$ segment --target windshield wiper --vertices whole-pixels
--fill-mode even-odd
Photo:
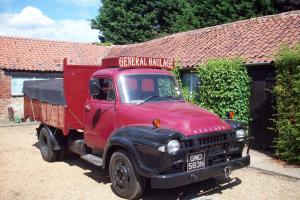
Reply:
[[[150,96],[138,103],[137,105],[140,105],[152,99],[159,98],[159,96],[157,95],[153,95],[151,96]]]
[[[180,100],[181,98],[173,96],[164,96],[161,98],[171,98],[176,100]]]
[[[160,98],[165,98],[170,99],[177,100],[181,102],[185,102],[184,99],[180,98],[181,97],[169,96],[165,96]]]

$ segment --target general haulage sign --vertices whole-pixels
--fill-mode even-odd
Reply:
[[[124,57],[105,58],[102,62],[102,66],[107,67],[112,66],[126,68],[134,67],[149,68],[156,68],[173,69],[174,65],[174,61],[173,59],[165,58],[160,58],[144,57],[140,57],[122,56]]]
[[[143,66],[147,67],[148,66],[152,67],[171,68],[173,67],[173,62],[171,59],[161,58],[140,57],[139,57],[120,57],[119,59],[119,63],[120,67],[138,67]]]

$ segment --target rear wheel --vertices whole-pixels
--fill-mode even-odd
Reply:
[[[56,160],[58,152],[53,150],[52,151],[51,145],[51,141],[50,134],[51,134],[47,128],[43,127],[42,127],[39,134],[39,146],[42,157],[45,161],[50,162],[54,162]]]
[[[144,192],[146,185],[146,179],[136,174],[134,170],[133,166],[129,158],[129,157],[125,151],[116,151],[112,156],[110,160],[109,167],[109,171],[110,177],[112,184],[112,188],[114,192],[114,193],[123,198],[130,199],[136,199],[142,196]]]

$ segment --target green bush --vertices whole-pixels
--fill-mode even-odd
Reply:
[[[292,162],[300,163],[300,44],[294,49],[290,49],[287,47],[282,48],[276,59],[275,63],[276,69],[276,85],[274,89],[274,93],[276,94],[276,108],[278,113],[275,120],[275,129],[278,135],[276,142],[276,152],[279,157],[285,160]]]
[[[238,59],[218,59],[214,60],[209,60],[206,64],[200,65],[196,68],[196,72],[200,78],[200,88],[195,97],[198,105],[202,107],[212,111],[224,118],[226,117],[226,113],[230,111],[235,111],[235,119],[249,123],[249,107],[250,85],[250,78],[244,65],[242,61]]]
[[[224,118],[226,118],[227,111],[235,111],[235,119],[248,123],[249,121],[249,107],[250,85],[250,78],[242,61],[238,59],[218,59],[214,60],[210,60],[205,64],[197,66],[193,73],[197,73],[200,79],[200,86],[199,91],[195,91],[191,94],[189,93],[187,88],[184,87],[180,79],[180,64],[177,64],[173,72],[179,83],[182,88],[182,93],[186,101],[188,101],[207,109],[215,113]]]

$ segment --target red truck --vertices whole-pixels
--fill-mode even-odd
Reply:
[[[230,119],[223,120],[215,114],[187,102],[183,98],[179,85],[170,70],[175,65],[171,59],[161,58],[129,57],[104,58],[101,66],[69,65],[64,58],[64,64],[63,79],[32,81],[24,82],[24,111],[25,117],[41,122],[37,132],[41,154],[44,160],[50,162],[64,159],[70,151],[80,155],[85,160],[104,169],[108,169],[113,191],[119,196],[128,199],[135,199],[141,197],[145,189],[146,185],[150,183],[152,188],[172,188],[196,182],[220,175],[228,176],[232,170],[238,169],[250,165],[250,159],[249,150],[251,141],[244,124]],[[242,152],[247,145],[246,153]]]

